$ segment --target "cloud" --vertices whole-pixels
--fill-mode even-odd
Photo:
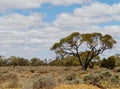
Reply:
[[[50,3],[54,5],[66,5],[79,4],[88,3],[94,1],[92,0],[51,0],[53,1],[48,0],[44,0],[45,3]]]
[[[91,2],[93,0],[50,0],[52,1],[48,0],[11,0],[13,1],[9,0],[0,0],[0,10],[3,11],[13,9],[24,9],[35,8],[39,8],[42,4],[49,3],[55,5],[66,5],[79,4]]]
[[[4,30],[21,30],[31,28],[38,28],[36,27],[47,25],[47,23],[42,22],[42,19],[43,15],[38,13],[32,13],[28,16],[20,15],[22,14],[13,13],[11,14],[0,17],[0,31],[1,29]]]
[[[53,22],[53,24],[55,24],[57,26],[75,26],[79,25],[82,26],[86,26],[90,25],[103,23],[105,22],[116,21],[120,21],[120,3],[116,4],[114,4],[111,6],[106,4],[100,3],[93,3],[90,5],[86,5],[80,8],[75,9],[73,13],[71,14],[65,13],[61,13],[56,20],[56,21]]]
[[[81,33],[96,32],[100,32],[104,34],[108,34],[112,35],[120,44],[120,35],[119,37],[120,31],[120,27],[117,23],[114,25],[109,25],[101,26],[98,24],[105,23],[115,21],[120,21],[120,6],[119,2],[118,4],[109,5],[101,3],[93,3],[91,4],[85,4],[87,5],[81,7],[74,10],[73,13],[63,13],[59,14],[56,20],[51,23],[45,22],[43,21],[44,15],[40,13],[35,13],[31,12],[28,16],[16,13],[8,14],[9,15],[4,15],[0,17],[0,44],[1,48],[0,52],[1,54],[10,56],[13,55],[27,57],[32,57],[34,56],[39,57],[44,55],[44,56],[48,54],[52,56],[53,56],[51,53],[49,54],[49,50],[52,45],[60,39],[64,37],[73,32],[77,31]],[[0,2],[0,8],[3,7],[4,10],[5,9],[11,9],[18,8],[23,9],[32,8],[36,8],[40,6],[41,4],[39,3],[48,3],[46,2],[56,5],[68,5],[78,3],[82,3],[88,1],[82,0],[51,0],[53,1],[47,0],[29,0],[30,3],[27,3],[29,1],[25,0],[17,1],[13,2],[14,0],[10,2],[8,1],[10,0],[5,0],[1,2],[2,0]],[[120,50],[119,45],[117,45],[113,52],[117,49],[117,53]],[[17,5],[19,1],[19,6],[14,6],[15,2]],[[30,5],[26,5],[22,3],[26,3]],[[2,5],[1,3],[4,3],[3,6]]]
[[[78,8],[74,10],[74,15],[80,17],[78,16],[83,17],[95,17],[102,16],[111,15],[115,15],[120,14],[120,3],[111,5],[106,4],[102,3],[91,3],[93,4],[86,6],[81,7],[83,8]]]
[[[11,0],[13,1],[9,0],[0,0],[0,10],[14,9],[23,9],[34,8],[38,8],[40,5],[40,0]]]

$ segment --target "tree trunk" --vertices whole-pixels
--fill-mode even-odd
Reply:
[[[90,63],[89,64],[89,68],[93,69],[94,65],[94,63],[92,62]]]
[[[13,69],[15,69],[15,65],[13,65]]]
[[[89,64],[85,63],[84,68],[84,70],[87,70],[88,69],[88,65]]]
[[[82,67],[84,68],[84,66],[79,55],[78,51],[76,49],[77,52],[76,57],[78,57],[78,59]]]

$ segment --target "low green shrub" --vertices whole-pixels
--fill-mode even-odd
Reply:
[[[106,89],[112,87],[110,86],[115,87],[120,87],[119,84],[120,86],[120,80],[118,75],[115,75],[110,72],[110,71],[102,71],[102,72],[91,74],[84,76],[83,80],[85,83],[94,85],[99,87],[103,89]]]
[[[101,63],[100,67],[105,67],[103,68],[111,69],[115,68],[116,64],[115,66],[115,61],[114,57],[110,57],[107,59],[103,59],[102,63]]]
[[[33,85],[33,89],[54,89],[52,88],[56,86],[55,78],[51,76],[47,76],[45,77],[40,77],[36,80],[38,81],[35,81]]]
[[[24,85],[23,83],[22,89],[53,89],[57,84],[55,78],[51,76],[44,76],[46,77],[41,77],[30,79],[28,79],[24,80]]]
[[[79,84],[80,82],[80,80],[77,74],[75,73],[69,73],[71,74],[67,74],[64,78],[65,85],[66,84]]]

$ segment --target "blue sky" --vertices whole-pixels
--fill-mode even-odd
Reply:
[[[120,31],[120,0],[51,0],[53,1],[47,0],[42,0],[44,1],[38,0],[0,0],[0,50],[0,54],[7,57],[14,56],[24,57],[27,58],[38,57],[43,59],[48,58],[46,59],[51,59],[55,58],[55,54],[54,53],[50,51],[50,47],[61,38],[62,38],[75,31],[77,31],[81,33],[92,32],[100,32],[104,34],[109,34],[113,36],[117,41],[117,46],[116,44],[114,48],[108,55],[108,51],[107,51],[103,53],[103,57],[106,57],[110,55],[113,55],[120,52],[120,45],[119,47],[120,41],[120,35],[119,37]]]

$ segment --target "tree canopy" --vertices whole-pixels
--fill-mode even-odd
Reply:
[[[66,37],[61,39],[60,41],[54,44],[51,48],[52,51],[53,49],[58,56],[63,58],[64,57],[68,55],[72,55],[77,57],[80,63],[83,68],[83,69],[87,70],[88,67],[92,60],[93,59],[100,54],[102,54],[105,50],[110,49],[112,49],[114,45],[115,43],[116,45],[116,41],[111,37],[113,36],[106,34],[104,35],[100,33],[91,33],[81,34],[78,32],[74,32],[72,33]],[[87,56],[83,59],[85,60],[83,63],[82,58],[80,55],[81,52],[84,52],[86,55]],[[83,49],[85,50],[82,50]]]

